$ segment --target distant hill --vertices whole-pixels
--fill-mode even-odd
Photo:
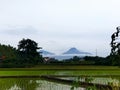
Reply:
[[[76,56],[83,57],[87,55],[91,55],[91,53],[87,52],[85,52],[81,51],[76,48],[72,47],[74,48],[71,48],[67,51],[61,54],[57,55],[51,52],[44,50],[40,50],[41,54],[42,52],[43,57],[51,57],[59,60],[68,59],[73,58],[71,57]]]
[[[41,54],[45,56],[50,55],[56,55],[53,53],[48,51],[42,50],[40,50],[40,53],[43,53]]]
[[[67,51],[63,53],[63,55],[70,54],[92,54],[88,52],[79,51],[77,48],[73,47],[74,48],[71,48]]]

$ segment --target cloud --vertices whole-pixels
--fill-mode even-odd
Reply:
[[[23,38],[30,38],[39,42],[42,47],[45,47],[52,51],[53,50],[57,51],[58,50],[63,50],[68,47],[75,46],[85,49],[86,49],[87,52],[89,49],[94,52],[95,49],[97,48],[101,55],[104,55],[104,52],[109,50],[110,52],[110,48],[109,44],[111,40],[111,34],[116,31],[115,28],[120,24],[119,19],[120,14],[118,9],[120,8],[120,0],[18,0],[11,0],[13,1],[7,0],[1,0],[0,3],[0,38],[2,38],[0,41],[2,43],[8,43],[13,45]]]
[[[31,26],[8,26],[3,28],[2,28],[0,32],[2,33],[0,34],[2,34],[6,35],[4,34],[9,35],[18,35],[16,36],[21,35],[31,35],[32,33],[32,35],[37,33],[38,31],[38,30]]]

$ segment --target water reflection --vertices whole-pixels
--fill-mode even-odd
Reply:
[[[72,84],[68,84],[51,81],[46,80],[41,78],[0,78],[0,90],[102,90],[100,89],[94,89],[97,87],[89,87],[89,86],[85,88],[80,87],[80,85],[79,84],[75,82]],[[120,87],[120,77],[115,78],[117,77],[59,77],[62,79],[67,80],[71,80],[79,82],[79,81],[81,82],[85,82],[94,83],[108,85],[114,86],[115,88],[118,87]],[[119,90],[119,88],[117,89],[112,88],[114,89],[111,90]],[[88,89],[90,88],[95,88],[93,89]]]
[[[70,90],[72,86],[68,85],[61,84],[59,83],[51,82],[38,78],[0,78],[0,90]],[[82,88],[78,87],[80,88],[76,88],[73,90],[84,90],[86,89]]]
[[[0,90],[35,90],[37,86],[38,88],[39,84],[35,82],[37,81],[35,79],[32,79],[32,80],[32,84],[30,81],[31,79],[29,78],[0,78]]]

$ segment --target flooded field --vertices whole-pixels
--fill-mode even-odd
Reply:
[[[0,78],[0,90],[71,90],[71,87],[73,86],[70,85],[58,83],[50,81],[45,80],[40,78]],[[74,89],[77,90],[84,90],[86,89],[82,88],[78,87],[80,88]]]
[[[58,80],[57,81],[50,79],[49,80],[44,78],[33,78],[27,77],[29,78],[0,78],[0,90],[110,90],[111,89],[107,88],[108,84],[111,88],[112,86],[112,90],[119,90],[120,84],[120,78],[118,77],[57,77],[57,79],[61,79],[63,80],[62,82]],[[106,87],[106,89],[104,87],[103,89],[99,88],[96,86],[95,86],[96,84],[101,85],[107,86]],[[66,82],[64,82],[64,80],[69,80]],[[90,83],[94,84],[92,85],[88,84]],[[72,81],[72,82],[69,81],[73,80]],[[84,84],[82,83],[83,81],[84,83]]]
[[[0,90],[120,90],[120,69],[119,67],[101,66],[60,66],[53,66],[49,65],[51,66],[42,66],[34,68],[14,68],[8,69],[4,68],[0,69]]]

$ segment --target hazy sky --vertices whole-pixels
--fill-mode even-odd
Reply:
[[[87,51],[92,53],[95,54],[95,50],[97,49],[98,53],[98,55],[103,56],[107,56],[110,52],[110,51],[111,34],[116,31],[116,27],[120,25],[120,0],[0,0],[0,43],[5,44],[9,44],[13,46],[17,47],[19,41],[23,38],[29,38],[36,41],[43,49],[56,53],[61,53],[65,51],[71,47],[75,47],[79,49],[80,50]]]

